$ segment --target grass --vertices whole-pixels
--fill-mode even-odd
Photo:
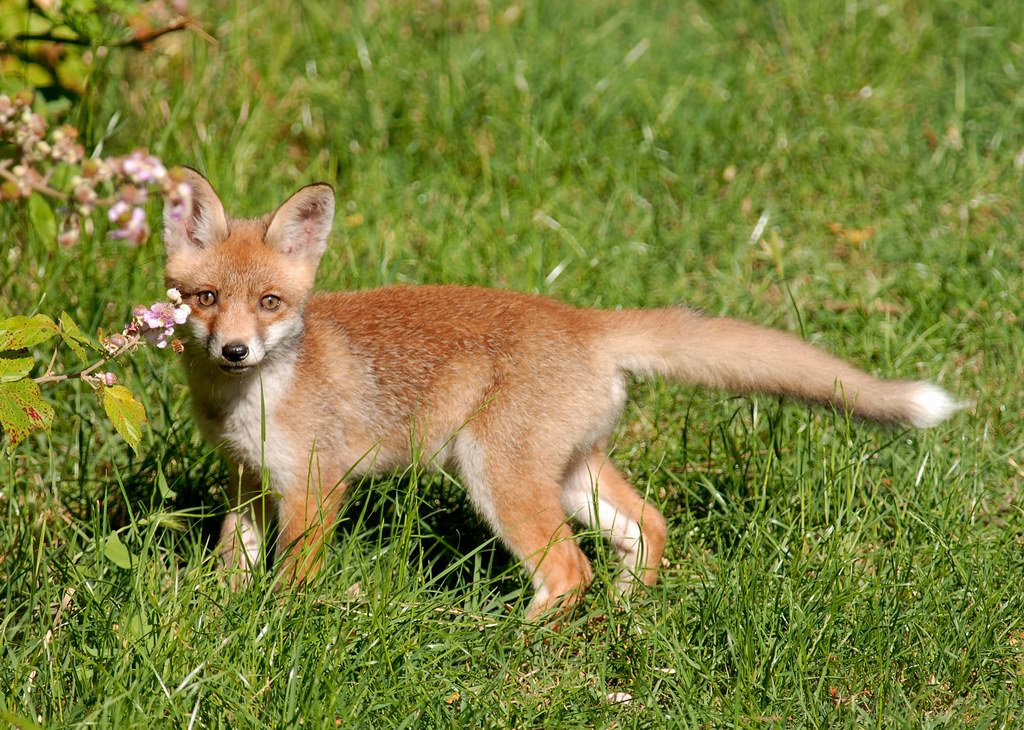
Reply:
[[[599,577],[580,611],[558,631],[524,621],[525,579],[476,519],[452,479],[411,471],[355,489],[323,577],[303,592],[273,593],[268,575],[247,591],[232,594],[216,571],[210,541],[223,508],[221,463],[195,434],[180,371],[165,353],[144,353],[124,372],[146,402],[151,426],[137,458],[107,428],[88,389],[54,388],[57,425],[0,461],[0,722],[14,726],[328,727],[1015,726],[1023,722],[1024,570],[1020,377],[1024,151],[1024,34],[1013,2],[731,2],[427,3],[222,3],[194,8],[213,37],[170,35],[145,55],[112,54],[75,114],[89,141],[113,152],[144,144],[165,160],[203,168],[236,214],[261,214],[307,181],[327,180],[336,186],[340,214],[319,281],[323,288],[448,281],[542,292],[575,304],[614,307],[677,302],[789,329],[877,373],[934,379],[974,404],[944,426],[923,432],[878,428],[793,404],[638,381],[616,438],[616,460],[670,517],[669,565],[657,587],[619,603],[608,595],[613,570],[601,541],[585,538]],[[0,213],[0,315],[67,309],[88,329],[121,325],[133,304],[163,292],[159,239],[133,249],[96,235],[67,251],[33,237],[22,210],[6,205]],[[114,529],[131,556],[131,569],[118,568],[108,539]]]

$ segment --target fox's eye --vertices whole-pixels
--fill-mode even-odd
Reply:
[[[280,298],[274,295],[264,295],[261,300],[261,306],[266,310],[272,311],[277,309],[280,305]]]
[[[205,290],[197,293],[196,296],[197,301],[201,306],[208,307],[212,305],[216,302],[216,295],[213,291]]]

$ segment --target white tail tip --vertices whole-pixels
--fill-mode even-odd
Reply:
[[[956,400],[944,390],[928,382],[921,382],[910,398],[909,414],[908,419],[913,426],[920,428],[926,428],[938,425],[960,409],[964,408],[968,404]]]

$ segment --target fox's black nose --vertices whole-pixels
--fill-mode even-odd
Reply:
[[[222,353],[225,359],[231,362],[239,362],[245,359],[248,355],[249,351],[247,346],[243,343],[230,343],[223,346]]]

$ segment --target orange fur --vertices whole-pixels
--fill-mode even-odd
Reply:
[[[319,569],[322,550],[345,490],[345,479],[398,468],[414,460],[456,467],[474,506],[531,574],[535,592],[531,615],[574,601],[591,580],[591,570],[567,523],[575,519],[607,536],[624,563],[618,586],[625,591],[635,579],[652,585],[666,544],[666,520],[607,460],[607,441],[625,404],[627,373],[658,373],[681,380],[743,392],[767,392],[835,406],[867,418],[931,425],[959,406],[934,385],[877,379],[787,334],[730,319],[705,317],[683,308],[617,311],[580,310],[550,299],[513,292],[451,286],[389,287],[368,291],[311,295],[313,282],[333,221],[334,194],[325,184],[304,187],[269,217],[252,221],[230,221],[209,183],[197,173],[189,174],[196,204],[191,216],[178,221],[165,214],[168,285],[179,289],[193,310],[186,362],[198,423],[208,439],[219,445],[240,474],[220,543],[225,562],[246,571],[258,557],[268,509],[259,474],[269,471],[272,506],[280,526],[279,550],[287,574],[301,580]]]

